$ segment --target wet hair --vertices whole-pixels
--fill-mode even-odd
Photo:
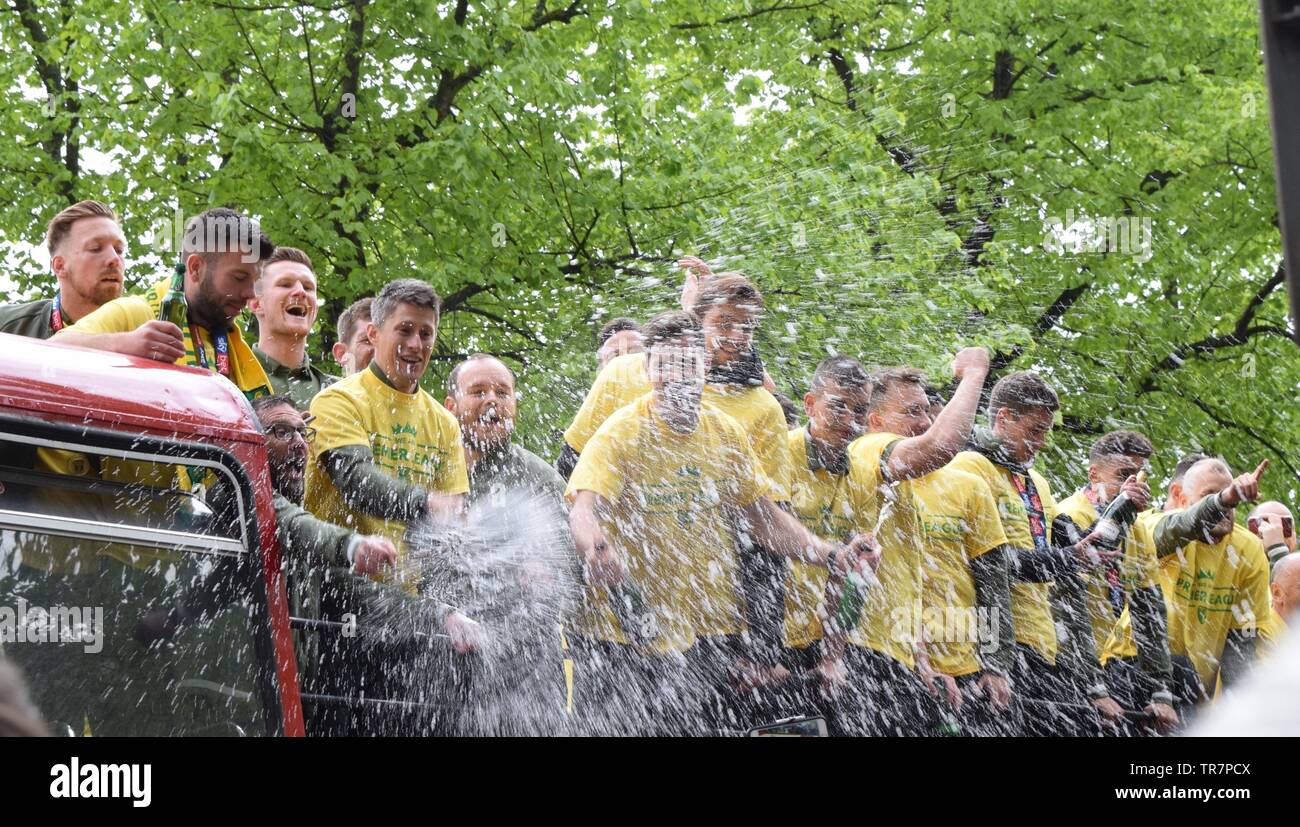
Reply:
[[[848,356],[839,355],[825,358],[818,364],[811,381],[810,390],[816,392],[827,385],[835,385],[848,389],[866,389],[871,380],[870,375],[858,360]]]
[[[1227,462],[1220,457],[1214,456],[1205,457],[1188,467],[1183,476],[1183,481],[1193,468],[1203,463],[1209,466],[1216,468],[1222,472],[1227,476],[1231,477],[1232,473],[1231,469]]]
[[[494,355],[485,353],[473,353],[464,360],[456,365],[449,374],[447,382],[447,394],[453,397],[457,394],[459,376],[463,368],[475,361],[492,360],[500,362],[504,365],[504,362]],[[507,370],[513,377],[513,373],[507,365]]]
[[[256,221],[231,208],[219,207],[204,211],[187,222],[181,247],[181,258],[182,262],[192,254],[202,255],[210,264],[215,256],[235,252],[244,253],[242,246],[247,243],[256,254],[256,261],[265,263],[275,252],[275,245],[262,231]]]
[[[932,385],[927,384],[925,390],[927,400],[930,405],[946,405],[946,402],[938,389]]]
[[[282,406],[287,406],[295,410],[298,410],[297,406],[293,399],[287,395],[283,394],[274,394],[255,398],[251,401],[251,405],[260,420],[266,413],[275,408]]]
[[[618,333],[626,331],[636,331],[640,330],[640,326],[632,319],[625,317],[619,317],[609,321],[602,327],[597,336],[597,350],[601,347],[613,336]]]
[[[681,311],[669,311],[657,315],[644,324],[641,329],[647,353],[657,345],[685,338],[691,339],[692,344],[703,346],[703,336],[699,321],[694,315]]]
[[[698,319],[703,320],[708,311],[721,305],[750,305],[758,312],[763,309],[764,303],[761,293],[750,280],[739,274],[717,276],[707,281],[699,291],[692,306],[692,311]]]
[[[337,330],[338,340],[345,343],[350,342],[354,336],[357,328],[360,324],[371,320],[371,306],[374,298],[365,297],[356,301],[340,314],[337,324]]]
[[[917,386],[923,393],[927,385],[926,375],[918,369],[902,367],[880,369],[870,374],[868,411],[878,411],[883,403],[891,386],[895,384],[911,384]]]
[[[1118,430],[1106,434],[1094,442],[1089,451],[1090,461],[1097,462],[1120,456],[1135,456],[1146,460],[1154,454],[1154,448],[1150,440],[1142,434],[1134,431]]]
[[[88,218],[104,217],[118,222],[118,216],[110,207],[96,200],[83,200],[60,211],[48,224],[46,235],[46,246],[51,256],[55,255],[57,249],[71,231],[72,227],[77,221]]]
[[[800,423],[800,412],[798,407],[794,401],[789,397],[779,392],[772,394],[781,406],[786,423],[788,428],[796,428]]]
[[[988,412],[991,422],[999,410],[1008,409],[1017,414],[1026,414],[1038,410],[1057,411],[1060,407],[1059,399],[1051,387],[1037,373],[1030,371],[1018,371],[1006,375],[995,384],[991,392],[988,407]]]
[[[1170,483],[1180,482],[1193,465],[1202,460],[1209,458],[1206,454],[1198,452],[1192,452],[1181,457],[1175,466],[1173,472]]]
[[[386,284],[374,299],[371,306],[371,322],[381,328],[400,303],[434,310],[435,319],[439,317],[441,308],[441,299],[431,285],[416,279],[397,279]]]

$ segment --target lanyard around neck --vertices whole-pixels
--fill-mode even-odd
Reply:
[[[220,331],[211,331],[216,359],[216,369],[220,374],[229,378],[230,374],[229,345],[228,333],[224,330]],[[207,370],[209,366],[205,348],[199,335],[199,329],[190,318],[190,332],[194,346],[194,350],[199,367]]]
[[[57,291],[54,297],[51,313],[50,324],[52,332],[58,332],[66,326],[63,313],[61,307],[61,295]]]

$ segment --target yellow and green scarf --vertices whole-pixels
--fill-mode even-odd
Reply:
[[[250,399],[270,395],[272,391],[268,377],[248,344],[244,342],[240,328],[232,323],[228,331],[230,347],[230,374],[228,378]],[[200,342],[195,342],[193,335],[198,326],[191,325],[182,331],[186,353],[184,363],[192,366],[203,367],[198,348],[204,348],[204,356],[211,355],[208,365],[216,365],[215,345],[200,334]],[[151,311],[156,318],[163,300],[170,286],[169,280],[164,280],[154,285],[147,297]]]

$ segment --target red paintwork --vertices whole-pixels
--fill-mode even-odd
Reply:
[[[130,433],[140,433],[216,445],[230,452],[243,464],[253,488],[276,663],[286,735],[305,735],[286,592],[277,540],[265,441],[243,396],[232,383],[208,371],[0,333],[0,409],[52,421],[83,424]]]

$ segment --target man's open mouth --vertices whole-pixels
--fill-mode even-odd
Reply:
[[[285,314],[299,318],[307,318],[309,314],[308,308],[302,305],[292,305],[286,308]]]

